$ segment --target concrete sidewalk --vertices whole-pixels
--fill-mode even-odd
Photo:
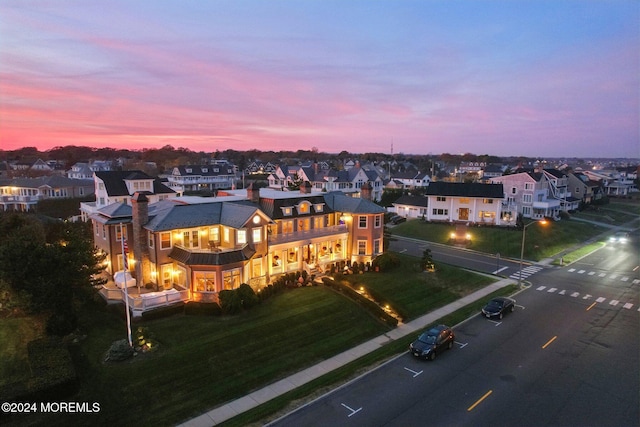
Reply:
[[[395,329],[324,361],[240,398],[213,409],[180,425],[184,427],[208,427],[219,424],[296,388],[378,349],[391,342],[422,330],[431,325],[439,319],[510,284],[514,284],[514,279],[503,279],[447,305],[431,312],[406,324],[401,324]]]

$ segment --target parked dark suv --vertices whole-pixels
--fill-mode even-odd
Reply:
[[[410,344],[409,348],[411,353],[415,356],[420,358],[434,360],[438,353],[445,349],[452,349],[455,338],[453,330],[449,327],[445,325],[438,325],[421,334],[417,340]]]

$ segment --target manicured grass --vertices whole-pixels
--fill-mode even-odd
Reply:
[[[583,246],[576,250],[565,254],[562,257],[554,259],[552,265],[566,265],[571,263],[605,246],[605,243],[601,242],[597,242],[584,246]]]
[[[535,224],[527,227],[526,231],[524,251],[524,258],[530,260],[538,260],[551,257],[565,249],[606,231],[606,228],[583,222],[567,220],[549,222],[545,225]],[[504,257],[519,258],[522,245],[522,229],[517,229],[490,227],[469,227],[468,231],[471,235],[471,242],[466,248],[492,254],[498,253]],[[432,241],[438,243],[448,244],[450,233],[455,231],[455,226],[448,224],[427,223],[417,220],[410,220],[393,228],[391,233],[403,236]]]
[[[145,354],[124,363],[102,364],[104,354],[111,342],[126,337],[125,324],[108,312],[92,310],[84,321],[90,324],[87,339],[73,351],[82,381],[80,392],[73,400],[101,403],[100,415],[73,414],[68,417],[57,415],[55,421],[47,417],[36,421],[100,425],[171,425],[202,413],[225,402],[236,398],[383,333],[389,329],[356,304],[327,288],[321,286],[291,290],[266,301],[250,311],[234,317],[205,317],[178,315],[143,323],[161,345],[157,352]]]
[[[420,268],[419,259],[407,255],[397,254],[403,264],[399,267],[387,272],[371,272],[358,275],[344,276],[344,279],[356,284],[363,283],[384,297],[389,303],[392,308],[402,315],[405,321],[410,320],[451,302],[474,291],[494,282],[494,278],[464,270],[444,264],[436,264],[437,272],[423,272]]]

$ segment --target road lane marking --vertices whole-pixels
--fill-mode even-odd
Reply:
[[[631,309],[632,308],[634,304],[630,303],[625,303],[623,306],[623,308],[627,309]]]
[[[544,349],[548,346],[555,340],[556,340],[557,336],[555,336],[552,338],[546,343],[542,346],[542,349]]]
[[[608,277],[611,279],[614,279],[618,277],[616,274],[614,274]]]
[[[548,293],[552,293],[558,290],[556,289],[558,288],[551,288],[547,290]]]
[[[625,281],[625,282],[629,280],[629,277],[625,277],[627,276],[623,277],[619,280],[624,281]]]
[[[413,378],[417,377],[419,375],[424,372],[422,370],[420,371],[415,371],[406,367],[404,367],[404,369],[412,373],[413,373]]]
[[[577,270],[574,268],[572,268],[567,271],[569,272],[574,272]]]
[[[617,300],[611,300],[609,303],[609,305],[615,306],[620,302]]]
[[[581,299],[585,299],[585,300],[590,298],[593,296],[589,294],[587,294]]]
[[[592,276],[595,275],[595,272],[591,271],[593,272],[589,272],[588,275]]]
[[[473,410],[473,409],[485,399],[492,393],[492,390],[490,390],[472,405],[466,410],[469,412]]]
[[[461,343],[457,341],[455,341],[453,342],[460,346],[460,348],[463,348],[469,344],[467,343]]]
[[[601,277],[601,278],[606,276],[606,273],[601,273],[600,272],[599,277]]]
[[[354,410],[355,409],[351,408],[347,405],[343,403],[341,403],[342,406],[346,408],[352,412],[347,416],[350,417],[355,414],[361,410],[362,410],[362,407],[359,408]]]
[[[580,295],[579,292],[573,292],[571,295],[571,297],[575,298],[579,296]]]
[[[632,272],[633,270],[634,272],[639,269],[637,268],[640,268],[640,266],[635,266],[637,267],[633,268]]]
[[[604,302],[606,298],[602,297],[598,297],[600,298],[597,298],[596,302],[599,303],[603,302],[603,300]]]
[[[585,310],[588,311],[592,308],[598,303],[594,302]]]
[[[559,292],[559,295],[565,295],[566,294],[566,290],[563,290]]]
[[[539,286],[536,290],[540,291],[546,289],[546,286]]]
[[[585,273],[586,270],[580,270],[579,269],[578,274],[582,274]]]
[[[503,267],[493,272],[492,274],[496,275],[503,271],[504,270],[510,268],[506,266],[504,267]]]

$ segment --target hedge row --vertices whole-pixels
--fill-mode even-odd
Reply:
[[[11,384],[0,389],[0,400],[7,401],[28,401],[32,402],[55,401],[71,396],[77,391],[78,382],[77,377],[70,354],[66,346],[60,338],[51,337],[30,341],[27,345],[28,359],[32,375],[27,381]]]
[[[359,304],[369,311],[372,315],[380,320],[384,323],[393,328],[397,327],[398,321],[395,317],[390,315],[377,303],[365,297],[352,288],[350,284],[346,281],[340,280],[333,280],[329,278],[323,278],[323,283],[327,286],[343,294]]]

